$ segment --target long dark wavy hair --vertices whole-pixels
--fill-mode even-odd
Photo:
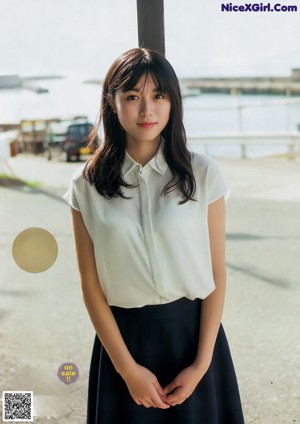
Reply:
[[[165,57],[153,50],[144,48],[135,48],[125,52],[118,58],[114,62],[109,69],[103,84],[100,112],[97,124],[90,135],[89,146],[93,148],[102,122],[104,131],[104,140],[98,147],[84,168],[83,175],[97,190],[103,197],[110,198],[119,196],[129,199],[122,193],[122,187],[136,187],[127,183],[123,178],[121,171],[125,155],[126,141],[126,134],[119,122],[118,118],[113,109],[113,102],[116,90],[121,89],[128,91],[135,87],[142,76],[151,77],[159,93],[167,94],[171,103],[170,117],[166,126],[161,134],[165,141],[163,145],[163,154],[173,176],[160,193],[166,195],[177,188],[182,194],[182,199],[179,204],[192,200],[196,189],[196,185],[191,163],[191,155],[187,148],[186,134],[183,122],[183,113],[181,92],[177,77],[172,67]]]

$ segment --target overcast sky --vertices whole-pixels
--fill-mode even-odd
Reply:
[[[137,45],[137,33],[136,0],[0,0],[0,75],[7,74],[33,75],[40,74],[51,74],[74,75],[83,78],[102,78],[111,63],[121,52]],[[291,68],[300,66],[300,2],[292,0],[281,4],[296,4],[299,10],[295,13],[282,12],[274,13],[267,12],[237,13],[221,12],[221,0],[165,0],[166,54],[179,76],[206,76],[273,75],[289,75]],[[232,4],[246,4],[238,0]]]

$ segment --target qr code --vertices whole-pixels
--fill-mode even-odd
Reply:
[[[33,421],[33,391],[21,391],[17,392],[9,391],[5,391],[3,394],[3,422],[16,422]]]

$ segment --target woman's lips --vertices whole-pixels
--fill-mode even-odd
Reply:
[[[143,128],[151,128],[153,127],[158,123],[154,122],[150,122],[146,123],[139,123],[137,124]]]

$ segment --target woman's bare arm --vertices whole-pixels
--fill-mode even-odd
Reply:
[[[164,393],[168,396],[164,399],[172,406],[182,403],[185,399],[191,395],[195,388],[206,372],[211,362],[216,339],[220,326],[224,303],[226,283],[225,244],[225,204],[224,197],[222,197],[208,206],[208,221],[210,245],[213,274],[215,285],[215,290],[206,298],[202,302],[201,310],[200,329],[198,348],[196,358],[193,364],[184,370],[164,389]]]
[[[147,369],[136,363],[134,359],[127,348],[101,286],[96,268],[93,243],[85,226],[81,213],[72,208],[72,214],[73,230],[77,260],[80,276],[83,299],[91,320],[96,332],[111,360],[116,370],[123,377],[134,400],[138,404],[142,404],[147,407],[152,406],[163,408],[169,408],[161,399],[160,395],[162,389],[154,375]]]
[[[223,311],[226,286],[226,272],[225,249],[225,204],[224,197],[209,205],[208,216],[208,221],[210,245],[212,264],[213,275],[215,284],[215,290],[206,298],[202,302],[200,333],[199,344],[197,356],[195,363],[200,368],[206,370],[209,366],[211,361],[216,339],[220,326]]]

